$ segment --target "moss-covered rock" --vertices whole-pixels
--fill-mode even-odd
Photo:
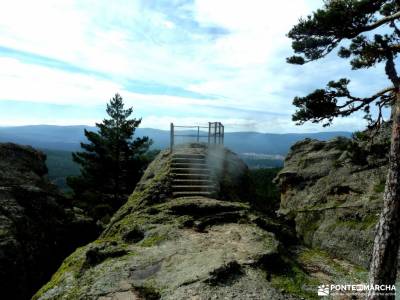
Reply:
[[[149,167],[138,186],[128,201],[114,216],[106,229],[97,240],[84,247],[80,248],[66,260],[50,281],[35,295],[34,299],[211,299],[300,299],[316,290],[315,284],[322,282],[304,270],[304,266],[295,259],[294,250],[288,250],[286,241],[296,239],[288,226],[280,226],[279,221],[270,219],[251,210],[239,193],[241,184],[238,169],[245,172],[246,168],[231,168],[228,163],[237,160],[231,152],[228,156],[219,156],[224,160],[228,157],[228,162],[223,162],[226,170],[233,170],[223,175],[230,182],[235,182],[235,187],[231,191],[232,199],[218,199],[202,197],[194,197],[172,198],[170,191],[170,153],[164,150]],[[300,286],[299,281],[306,278],[305,283],[311,286]],[[298,283],[294,285],[289,283],[294,280]]]
[[[265,272],[257,265],[261,259],[272,254],[278,254],[279,242],[273,233],[265,231],[250,220],[255,218],[249,211],[248,206],[242,203],[234,203],[208,198],[196,197],[172,199],[162,204],[155,203],[152,207],[133,211],[130,215],[114,223],[98,240],[79,250],[69,258],[65,262],[53,278],[35,297],[42,299],[62,298],[75,299],[97,298],[105,294],[109,296],[126,292],[140,295],[145,291],[152,290],[152,294],[167,299],[186,299],[188,294],[204,296],[216,293],[223,294],[235,293],[239,296],[252,292],[256,295],[271,293],[274,289],[258,282],[253,284],[248,275],[261,277]],[[137,233],[139,227],[143,235],[142,240],[126,241],[123,237],[130,229]],[[231,290],[231,285],[238,285],[237,290]],[[232,214],[236,214],[238,218],[232,218]],[[247,286],[243,291],[245,281]]]
[[[387,150],[388,134],[389,127],[385,125],[380,133],[374,136],[373,143],[369,138],[370,133],[357,134],[364,139],[357,138],[353,139],[338,138],[325,142],[307,139],[295,144],[285,160],[285,165],[276,178],[281,190],[281,198],[280,213],[295,222],[297,234],[309,246],[323,249],[335,256],[350,260],[354,263],[368,266],[373,244],[374,229],[382,204],[382,196],[387,168],[387,158],[384,151],[374,151],[381,148]],[[358,157],[362,151],[364,158]]]

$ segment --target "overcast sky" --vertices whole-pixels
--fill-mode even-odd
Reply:
[[[365,125],[360,115],[337,120],[331,128],[324,129],[319,125],[295,126],[290,118],[295,108],[291,104],[294,96],[307,94],[316,88],[323,87],[330,80],[348,76],[352,79],[351,89],[359,96],[367,95],[388,85],[381,66],[366,71],[351,71],[347,62],[332,54],[325,59],[305,66],[294,66],[285,63],[285,58],[291,55],[290,41],[285,35],[301,16],[305,16],[323,4],[318,0],[283,0],[277,1],[255,0],[120,0],[107,1],[69,0],[8,1],[0,0],[0,125],[49,124],[69,125],[74,124],[94,124],[104,117],[105,104],[117,91],[124,99],[126,104],[134,107],[134,116],[143,118],[142,127],[168,129],[170,121],[182,125],[201,124],[211,121],[223,121],[228,131],[293,132],[304,132],[330,130],[358,130]]]

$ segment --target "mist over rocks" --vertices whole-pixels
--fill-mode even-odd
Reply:
[[[72,208],[54,185],[50,184],[45,175],[47,171],[44,154],[29,147],[7,143],[0,145],[0,286],[2,297],[6,299],[30,299],[34,292],[49,279],[64,257],[70,253],[78,246],[94,238],[97,232],[95,225],[78,210]]]

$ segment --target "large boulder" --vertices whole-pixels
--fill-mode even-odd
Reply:
[[[302,238],[306,245],[326,250],[332,255],[347,259],[354,263],[368,267],[373,245],[374,231],[383,202],[382,198],[387,170],[387,158],[390,128],[388,123],[378,132],[362,132],[357,134],[355,139],[337,138],[325,142],[309,139],[296,143],[292,148],[285,160],[284,167],[277,176],[276,181],[279,185],[281,190],[281,203],[279,213],[295,222],[297,235]]]
[[[225,170],[219,180],[220,192],[221,199],[200,196],[173,198],[171,194],[171,153],[167,150],[160,153],[150,165],[127,203],[115,214],[105,230],[97,240],[77,250],[67,258],[49,282],[35,295],[34,299],[219,299],[316,299],[316,286],[322,278],[349,278],[355,274],[351,268],[341,268],[341,262],[334,261],[323,254],[299,247],[289,251],[287,246],[295,240],[294,233],[285,225],[252,211],[242,198],[241,187],[247,186],[239,180],[246,180],[245,173],[247,169],[237,156],[228,150],[219,149],[220,156],[204,146],[203,150],[213,159],[218,170]],[[224,197],[221,193],[227,187],[232,186],[229,197]],[[215,161],[217,156],[223,161]]]
[[[90,220],[68,205],[68,201],[59,193],[56,187],[49,182],[45,176],[47,172],[44,154],[29,147],[25,147],[12,144],[0,144],[0,283],[2,298],[7,299],[29,299],[40,286],[49,279],[64,257],[73,251],[77,246],[87,242],[95,237],[95,227]]]

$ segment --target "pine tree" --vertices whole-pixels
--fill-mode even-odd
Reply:
[[[326,88],[316,90],[307,96],[303,97],[296,97],[293,102],[298,109],[293,116],[293,120],[300,124],[309,121],[317,123],[322,121],[324,126],[329,126],[335,117],[346,117],[357,111],[362,111],[369,122],[369,128],[378,128],[382,121],[382,111],[387,108],[392,108],[392,126],[391,145],[389,157],[389,165],[384,194],[383,209],[377,227],[370,270],[370,284],[394,284],[396,279],[397,263],[400,235],[400,94],[399,90],[400,80],[396,68],[396,59],[400,51],[400,31],[399,27],[400,13],[400,2],[396,0],[327,0],[321,9],[304,19],[300,19],[298,24],[293,27],[287,36],[293,40],[292,47],[296,55],[288,58],[288,63],[302,64],[323,58],[341,45],[337,55],[343,58],[349,59],[353,69],[369,68],[379,64],[384,64],[386,73],[390,86],[385,88],[368,97],[358,97],[353,95],[348,88],[350,80],[343,78],[339,80],[329,82]],[[367,298],[372,299],[387,299],[395,297],[387,295],[380,296],[372,291]],[[373,104],[376,108],[376,113],[370,112]]]
[[[124,104],[121,95],[117,94],[110,101],[106,109],[109,119],[104,119],[102,123],[96,123],[97,132],[85,130],[84,133],[89,143],[81,143],[81,148],[85,151],[73,153],[73,160],[81,166],[81,175],[76,177],[68,177],[67,182],[74,192],[74,197],[81,206],[86,209],[88,213],[96,219],[101,219],[105,221],[125,202],[139,180],[152,155],[148,152],[152,141],[147,137],[133,139],[136,128],[140,125],[142,119],[128,119],[133,112],[132,108],[124,109]]]

